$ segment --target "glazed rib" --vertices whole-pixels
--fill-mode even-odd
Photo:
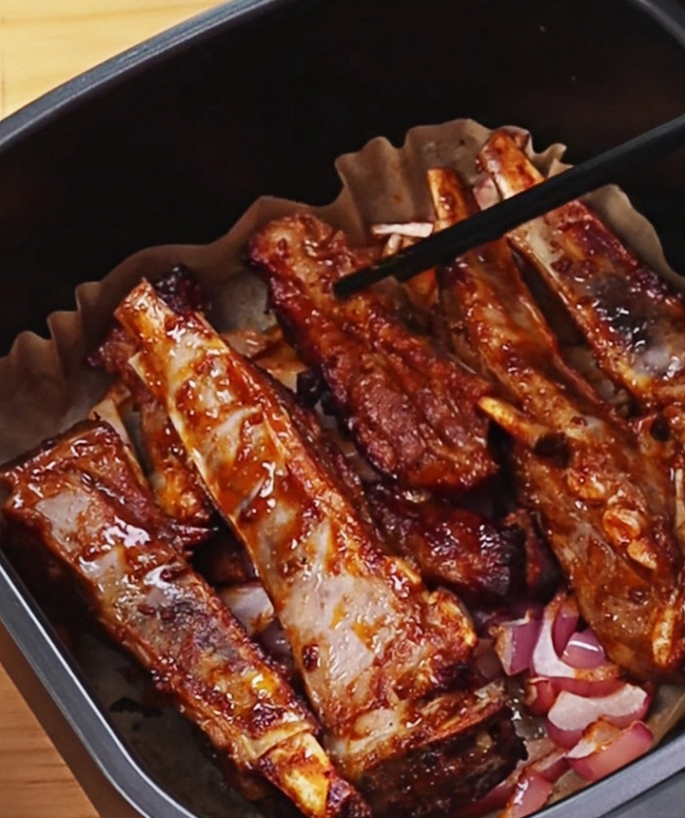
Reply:
[[[290,797],[306,816],[370,816],[359,795],[337,775],[315,737],[317,727],[313,718],[208,586],[155,530],[145,513],[149,500],[131,468],[119,436],[106,424],[86,422],[1,472],[0,480],[12,490],[2,514],[13,532],[31,535],[78,580],[78,584],[106,630],[150,671],[157,687],[172,696],[186,717],[202,728],[218,750],[228,755],[240,770],[260,774]]]
[[[148,463],[148,477],[156,500],[168,515],[178,521],[199,528],[209,526],[213,510],[193,468],[189,467],[183,448],[165,412],[128,365],[128,360],[135,352],[135,348],[121,326],[114,322],[101,346],[91,358],[91,364],[102,367],[121,382],[129,391],[134,405],[139,414],[140,443]],[[179,312],[192,309],[206,310],[207,305],[199,286],[186,269],[177,267],[155,284],[155,289],[171,308]]]
[[[455,589],[467,603],[475,601],[481,604],[505,599],[513,590],[517,567],[523,572],[523,559],[516,532],[498,527],[488,519],[472,511],[458,508],[442,500],[428,496],[415,496],[396,487],[378,483],[368,486],[366,494],[372,515],[393,549],[398,553],[415,560],[423,577],[430,581]]]
[[[645,409],[660,408],[685,400],[685,305],[679,295],[624,244],[588,205],[578,199],[513,230],[508,237],[511,243],[540,274],[550,288],[560,296],[570,315],[585,336],[600,366],[609,377],[626,388]],[[482,165],[494,181],[503,197],[507,198],[545,179],[505,131],[496,131],[484,146],[479,156]]]
[[[364,483],[355,467],[359,457],[350,462],[341,449],[343,442],[339,434],[327,435],[318,422],[316,415],[296,402],[289,393],[284,392],[282,397],[297,428],[307,439],[313,453],[325,464],[331,476],[339,475],[338,487],[370,525],[378,528],[388,551],[410,559],[416,564],[423,578],[457,591],[465,601],[476,600],[487,603],[506,597],[512,589],[516,568],[524,568],[519,532],[512,527],[499,527],[480,514],[461,508],[426,492],[404,491],[396,485],[388,485],[379,481]],[[291,357],[286,353],[269,358],[262,356],[249,358],[275,377],[281,375],[280,359]]]
[[[450,691],[476,641],[471,625],[455,598],[443,590],[428,594],[417,575],[402,560],[384,555],[374,533],[307,440],[306,430],[299,430],[269,378],[226,345],[199,314],[173,314],[144,281],[121,304],[116,314],[140,349],[132,364],[167,411],[219,509],[243,539],[284,628],[311,701],[322,722],[326,745],[342,772],[365,791],[378,814],[448,815],[463,798],[475,798],[503,777],[522,750],[507,714],[502,687],[496,683],[480,691]],[[431,796],[420,792],[424,775],[431,779]],[[468,765],[460,754],[471,754]]]
[[[481,515],[424,492],[404,491],[396,485],[388,485],[379,481],[364,483],[355,467],[360,459],[357,454],[350,462],[342,451],[343,441],[340,435],[325,433],[313,412],[301,406],[285,391],[282,397],[297,428],[306,437],[314,454],[325,464],[330,474],[339,476],[338,486],[369,524],[379,529],[388,551],[412,559],[425,579],[453,589],[466,601],[475,600],[487,603],[504,598],[512,589],[516,568],[523,568],[523,555],[518,531],[506,526],[500,527]],[[285,361],[285,372],[290,372],[292,348],[285,349],[285,342],[281,342],[278,351],[271,356],[247,356],[272,375],[280,378],[284,370],[281,361]],[[288,377],[286,383],[292,384],[292,378]]]
[[[443,305],[460,332],[465,331],[474,355],[499,389],[502,398],[484,398],[480,404],[516,441],[513,456],[517,486],[523,503],[539,516],[554,551],[577,596],[582,615],[595,630],[612,660],[639,677],[683,677],[682,558],[673,531],[674,490],[668,474],[657,459],[643,457],[635,434],[599,401],[560,357],[555,340],[534,303],[503,240],[465,255],[441,273]],[[459,218],[477,207],[467,189],[451,171],[437,170],[428,178],[438,215],[445,222]]]
[[[378,471],[406,486],[449,493],[469,489],[497,470],[486,444],[487,422],[474,406],[487,389],[484,383],[435,348],[431,341],[406,329],[377,294],[365,293],[343,302],[335,301],[331,290],[334,281],[369,261],[369,252],[349,249],[342,234],[310,215],[302,215],[267,224],[252,240],[248,251],[250,260],[266,276],[272,305],[284,332],[305,363],[324,380],[337,411],[362,452]]]

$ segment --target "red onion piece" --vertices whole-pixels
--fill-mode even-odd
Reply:
[[[542,716],[546,715],[562,691],[566,691],[582,697],[599,697],[608,696],[622,687],[624,682],[617,678],[613,678],[597,681],[588,681],[584,680],[537,677],[531,677],[525,681],[525,696],[524,701],[528,709],[533,715]]]
[[[500,810],[505,807],[514,789],[515,783],[515,776],[510,776],[495,787],[482,798],[463,808],[459,811],[460,818],[475,818]]]
[[[565,752],[559,750],[549,738],[526,740],[526,748],[530,758],[525,762],[521,762],[511,774],[484,797],[459,812],[461,818],[474,818],[500,810],[513,801],[515,788],[519,790],[518,799],[524,803],[516,805],[518,810],[526,806],[533,810],[541,807],[548,796],[548,789],[537,779],[541,778],[552,785],[568,768]],[[521,812],[512,814],[530,814]],[[537,801],[539,806],[533,807]],[[534,798],[536,792],[538,797]]]
[[[577,743],[585,730],[598,719],[603,719],[619,728],[623,728],[640,719],[646,714],[651,698],[642,688],[625,683],[616,691],[608,696],[589,698],[564,691],[560,692],[548,715],[548,731],[552,739],[562,747],[572,747]]]
[[[554,631],[556,626],[558,632],[556,641],[560,644],[564,641],[565,635],[573,622],[572,634],[577,624],[573,604],[568,602],[569,597],[561,593],[548,604],[544,611],[539,637],[534,649],[531,665],[534,675],[557,679],[567,679],[594,683],[618,677],[619,668],[612,663],[607,663],[591,669],[576,668],[561,659],[555,647]]]
[[[562,730],[549,720],[546,723],[546,729],[549,736],[558,747],[569,750],[575,746],[582,738],[583,732],[582,728]]]
[[[619,689],[623,684],[622,680],[618,677],[618,669],[616,669],[616,675],[608,678],[595,680],[566,678],[560,679],[554,679],[554,685],[558,693],[563,690],[584,697],[600,697],[608,695]]]
[[[545,780],[554,783],[565,773],[569,766],[567,758],[567,754],[565,750],[557,750],[535,763],[535,768]]]
[[[525,695],[524,702],[530,712],[534,715],[542,716],[547,714],[555,701],[559,691],[554,681],[543,677],[533,677],[525,681]]]
[[[575,598],[571,596],[566,596],[557,607],[556,614],[553,625],[553,642],[556,653],[561,656],[570,638],[577,628],[579,617],[578,607]]]
[[[574,668],[585,669],[594,669],[604,664],[607,660],[605,652],[594,632],[589,629],[585,631],[573,633],[567,643],[562,654],[562,660]]]
[[[553,784],[547,780],[535,768],[526,768],[520,777],[503,813],[501,818],[525,818],[543,807],[552,791]]]
[[[492,628],[491,631],[495,637],[495,649],[506,675],[512,676],[530,669],[533,652],[539,636],[541,624],[532,614],[530,610],[520,619],[502,623]]]
[[[642,722],[637,721],[622,730],[601,719],[592,726],[574,748],[568,753],[567,757],[570,765],[576,773],[588,781],[595,781],[608,775],[643,755],[650,749],[653,737],[651,732]]]

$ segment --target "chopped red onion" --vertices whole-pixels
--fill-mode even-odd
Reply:
[[[501,818],[525,818],[543,807],[552,791],[553,784],[542,776],[535,768],[526,768],[520,777],[503,813]]]
[[[576,630],[579,618],[579,614],[576,599],[572,596],[564,596],[556,608],[556,613],[553,624],[553,642],[556,653],[561,656],[565,649],[571,636]]]
[[[607,696],[599,697],[584,697],[562,690],[548,713],[548,731],[552,739],[562,747],[572,747],[577,743],[585,730],[598,719],[603,719],[617,727],[622,728],[640,719],[646,714],[650,701],[650,696],[640,687],[624,683],[618,690]]]
[[[511,775],[495,787],[482,798],[475,802],[466,806],[459,811],[460,818],[476,818],[480,816],[488,815],[494,811],[498,811],[505,807],[514,789],[515,783],[515,776]]]
[[[574,681],[573,685],[565,682],[559,686],[570,688],[578,694],[584,693],[588,695],[593,692],[599,695],[601,689],[594,689],[595,683],[618,678],[619,668],[612,663],[606,663],[591,669],[576,668],[561,659],[555,645],[554,630],[557,629],[557,644],[563,644],[566,633],[573,623],[569,637],[578,624],[573,605],[567,602],[568,597],[562,593],[553,599],[544,610],[540,632],[532,657],[531,668],[535,675],[553,679]]]
[[[554,681],[544,677],[533,677],[525,681],[525,695],[524,702],[526,706],[533,715],[543,716],[547,714],[555,701],[559,691]]]
[[[603,648],[594,632],[589,629],[582,632],[575,632],[568,641],[561,657],[563,661],[575,668],[584,669],[593,669],[599,667],[607,661],[607,657]]]
[[[540,774],[544,778],[551,783],[555,783],[561,775],[565,773],[569,766],[567,758],[567,754],[565,750],[557,749],[544,758],[535,763],[535,768]]]
[[[521,618],[494,626],[491,631],[495,637],[495,650],[505,672],[509,677],[530,669],[533,653],[540,631],[540,621],[534,618],[530,610]]]
[[[576,745],[567,755],[570,766],[579,775],[588,781],[595,781],[610,774],[646,753],[651,747],[653,737],[651,732],[642,721],[635,721],[623,730],[604,720],[600,720],[591,726]]]

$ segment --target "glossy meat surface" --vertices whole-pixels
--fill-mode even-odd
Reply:
[[[643,456],[641,443],[630,427],[615,416],[562,361],[556,344],[510,256],[504,240],[464,255],[442,273],[443,303],[456,332],[466,333],[469,346],[504,397],[483,399],[480,404],[514,439],[515,476],[522,501],[539,517],[553,549],[576,594],[582,614],[595,631],[613,660],[638,677],[683,678],[682,556],[674,525],[674,489],[668,469],[659,458]],[[476,207],[466,187],[449,171],[436,171],[429,180],[439,217],[444,220]]]
[[[513,589],[517,557],[521,556],[513,532],[500,529],[485,517],[472,511],[458,508],[444,501],[428,496],[416,497],[395,487],[378,483],[368,488],[367,495],[372,514],[383,532],[397,552],[415,560],[423,576],[428,580],[454,588],[468,602],[504,599]]]
[[[456,782],[420,765],[450,757],[450,746],[483,747],[463,789],[474,797],[509,771],[522,751],[507,715],[503,689],[494,686],[482,692],[450,691],[476,642],[472,626],[454,597],[445,591],[427,592],[416,573],[403,560],[385,555],[373,529],[361,515],[308,438],[306,428],[298,428],[270,379],[222,341],[200,315],[175,315],[143,281],[120,306],[116,314],[140,348],[133,366],[164,405],[216,504],[245,543],[284,628],[311,701],[324,726],[327,747],[344,774],[354,782],[364,782],[373,807],[380,809],[401,781],[421,781],[424,774],[431,774],[436,796],[423,805],[425,815],[447,815],[456,808]],[[489,705],[473,714],[465,704],[474,698]]]
[[[511,243],[539,272],[550,288],[559,295],[586,338],[601,368],[616,382],[624,386],[647,409],[685,400],[685,305],[679,295],[624,244],[589,206],[578,199],[517,228],[508,235]],[[506,131],[496,131],[480,152],[480,161],[497,186],[504,199],[545,180]]]
[[[518,524],[498,526],[484,516],[426,492],[403,490],[398,485],[382,482],[361,460],[354,444],[334,429],[323,429],[316,415],[283,391],[282,396],[297,427],[307,438],[313,452],[327,467],[331,475],[340,475],[339,488],[371,526],[377,527],[388,551],[411,559],[426,580],[454,589],[466,601],[492,602],[505,597],[513,589],[514,575],[523,574],[525,557],[522,546],[526,535]],[[254,337],[249,344],[244,344],[246,356],[280,380],[286,372],[285,385],[296,386],[291,376],[293,350],[282,339],[254,355],[253,350],[261,345]],[[235,337],[222,336],[229,344],[235,343]],[[540,584],[533,578],[533,585]]]
[[[213,509],[193,469],[189,466],[181,443],[162,406],[158,403],[129,366],[127,361],[136,351],[130,339],[120,325],[113,323],[104,341],[90,361],[95,365],[100,366],[120,380],[128,389],[139,415],[140,439],[148,464],[149,479],[157,502],[174,519],[195,526],[205,526],[209,524]],[[174,268],[170,274],[156,283],[155,289],[170,307],[178,312],[194,309],[206,309],[206,304],[198,285],[184,268]]]
[[[406,329],[379,295],[366,292],[341,303],[333,298],[332,283],[370,260],[369,251],[350,250],[342,234],[312,216],[302,215],[266,224],[251,241],[248,252],[251,262],[258,267],[268,283],[271,303],[287,338],[302,358],[324,380],[335,407],[364,455],[379,471],[407,487],[423,488],[446,493],[469,489],[497,470],[486,443],[487,421],[476,409],[477,399],[486,392],[486,384],[437,350],[431,341]]]
[[[200,726],[220,752],[227,753],[240,770],[260,773],[289,796],[306,816],[369,816],[368,809],[350,786],[338,777],[315,737],[316,723],[292,691],[209,587],[158,533],[147,513],[149,500],[130,465],[120,440],[108,425],[87,422],[20,461],[2,469],[0,480],[12,490],[2,512],[8,528],[32,533],[75,578],[105,629],[150,671],[158,688],[171,695],[185,716]]]

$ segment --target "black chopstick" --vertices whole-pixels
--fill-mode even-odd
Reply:
[[[618,174],[642,161],[657,158],[685,145],[685,118],[684,114],[524,191],[465,220],[430,236],[366,268],[353,272],[335,283],[334,292],[337,297],[346,297],[391,276],[403,281],[438,264],[448,263],[469,250],[495,240],[517,226],[598,188],[615,181]]]

